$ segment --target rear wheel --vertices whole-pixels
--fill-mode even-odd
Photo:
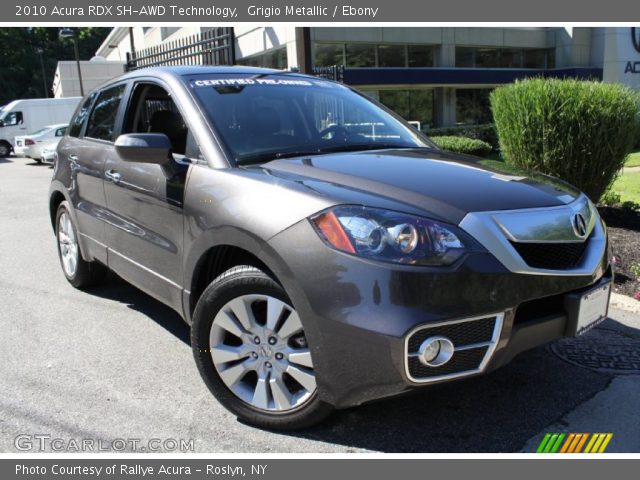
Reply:
[[[211,283],[199,300],[194,313],[192,329],[192,347],[199,370],[207,386],[222,404],[241,419],[249,423],[271,429],[299,429],[317,423],[331,413],[332,407],[319,399],[311,352],[299,317],[281,286],[263,272],[251,266],[238,266],[222,274]]]
[[[63,272],[67,280],[76,288],[82,288],[96,285],[102,282],[106,273],[106,267],[96,262],[88,262],[83,259],[80,253],[77,231],[70,214],[67,201],[62,201],[58,208],[56,218],[56,234],[59,258]]]

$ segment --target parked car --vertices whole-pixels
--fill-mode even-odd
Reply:
[[[69,124],[58,124],[44,127],[41,129],[28,135],[15,137],[15,155],[31,158],[38,162],[42,162],[44,149],[55,150],[58,143],[65,134]]]
[[[14,141],[15,137],[23,136],[29,132],[36,132],[46,126],[63,123],[67,124],[81,99],[81,97],[70,97],[66,98],[28,99],[14,101],[4,106],[0,112],[0,157],[8,156],[15,148]]]
[[[42,153],[41,162],[45,164],[48,164],[53,165],[55,161],[56,152],[55,147],[52,148],[48,147],[43,149]]]
[[[510,361],[517,353],[561,337],[582,334],[606,317],[612,277],[605,225],[589,198],[568,184],[543,175],[507,172],[481,165],[475,158],[442,151],[393,112],[342,84],[294,73],[244,67],[176,67],[146,69],[121,76],[89,94],[82,102],[58,148],[50,194],[50,211],[63,273],[72,286],[83,288],[101,283],[107,268],[178,312],[190,324],[193,355],[204,382],[223,405],[244,421],[274,429],[302,428],[324,419],[332,410],[401,394],[421,387],[487,373]]]

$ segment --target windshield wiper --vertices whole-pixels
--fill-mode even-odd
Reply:
[[[322,148],[318,150],[323,153],[347,151],[364,151],[371,150],[394,149],[405,149],[424,148],[426,147],[413,146],[391,143],[369,143],[365,144],[350,144],[336,145],[334,146]]]
[[[236,159],[237,163],[240,165],[247,165],[259,163],[265,163],[274,160],[294,157],[316,155],[323,153],[319,148],[315,150],[302,150],[279,152],[263,152],[241,156]]]

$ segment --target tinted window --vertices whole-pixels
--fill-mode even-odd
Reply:
[[[185,155],[188,133],[188,129],[180,112],[168,92],[158,85],[141,83],[136,85],[133,96],[133,100],[129,108],[124,122],[123,133],[161,133],[167,135],[172,145],[172,153]]]
[[[101,92],[98,97],[89,119],[85,136],[98,139],[112,141],[115,127],[116,118],[119,106],[126,86],[123,84],[108,89]]]
[[[56,137],[60,137],[64,136],[67,130],[67,127],[63,127],[56,130],[55,135]]]
[[[378,67],[405,67],[406,61],[406,51],[404,45],[378,45]]]
[[[78,137],[81,133],[82,127],[88,115],[89,110],[96,93],[94,92],[87,98],[80,109],[72,120],[69,127],[69,135],[74,137]]]

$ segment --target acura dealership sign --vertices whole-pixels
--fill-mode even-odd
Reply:
[[[640,30],[635,27],[630,27],[631,35],[631,42],[636,52],[640,54]],[[630,73],[636,74],[640,73],[640,61],[627,61],[625,69],[625,74]]]
[[[595,35],[592,39],[591,52],[601,51],[604,53],[602,60],[603,74],[603,81],[613,83],[622,83],[636,90],[640,90],[640,26],[636,27],[604,27],[600,30],[601,34]]]

